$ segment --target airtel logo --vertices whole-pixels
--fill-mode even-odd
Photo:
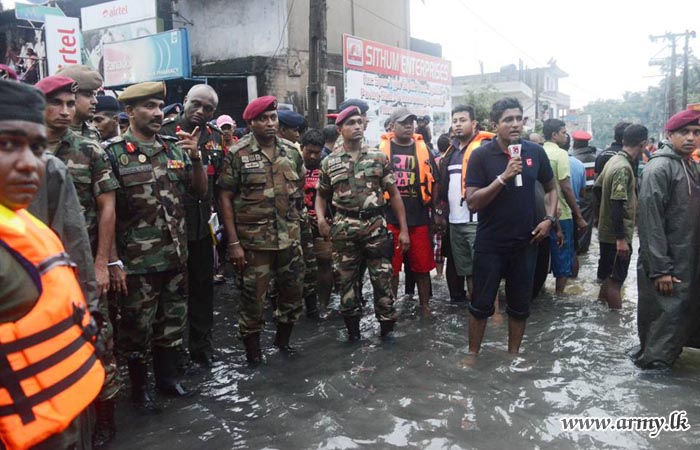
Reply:
[[[123,5],[121,6],[117,6],[110,8],[104,9],[102,12],[102,17],[106,19],[107,18],[111,18],[121,16],[128,15],[128,5]]]

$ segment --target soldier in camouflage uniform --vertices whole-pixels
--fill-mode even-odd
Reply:
[[[125,106],[130,119],[130,128],[120,139],[110,144],[106,150],[120,185],[117,197],[116,245],[127,272],[126,289],[121,305],[121,319],[117,346],[126,353],[132,389],[132,401],[145,409],[158,410],[147,390],[147,356],[152,347],[156,386],[161,392],[173,396],[181,396],[189,394],[180,381],[178,362],[178,348],[182,345],[187,315],[187,238],[185,222],[184,197],[188,190],[198,197],[206,194],[206,176],[197,147],[197,134],[178,133],[179,139],[157,135],[161,128],[166,85],[161,82],[135,84],[124,90],[119,99]]]
[[[175,137],[178,129],[191,133],[196,126],[200,129],[198,145],[208,177],[208,185],[207,194],[201,198],[189,194],[185,194],[185,204],[188,244],[188,322],[189,326],[188,345],[191,360],[205,367],[210,367],[214,356],[212,339],[213,317],[213,303],[214,249],[209,224],[213,203],[214,182],[223,154],[223,150],[209,122],[218,106],[218,96],[211,86],[200,84],[191,88],[184,100],[183,112],[171,118],[164,120],[161,134]]]
[[[71,128],[76,133],[99,143],[102,140],[99,133],[95,127],[90,123],[96,111],[97,99],[97,90],[103,85],[103,80],[99,73],[90,67],[83,65],[68,65],[57,71],[56,75],[67,77],[73,79],[77,84],[75,115],[72,121]]]
[[[271,275],[275,277],[281,287],[277,306],[274,313],[277,320],[276,346],[286,352],[292,351],[289,341],[293,326],[298,319],[302,309],[301,303],[304,269],[300,243],[300,210],[303,199],[302,187],[305,169],[298,159],[299,152],[286,141],[276,138],[278,123],[275,97],[267,96],[256,99],[248,105],[243,116],[253,132],[240,140],[226,156],[223,171],[219,179],[219,202],[228,239],[228,257],[236,269],[242,273],[242,286],[239,328],[239,335],[245,344],[247,361],[252,364],[261,363],[260,334],[264,326],[263,303]]]
[[[390,161],[383,153],[371,150],[362,144],[364,136],[364,122],[359,108],[351,106],[341,112],[335,120],[343,139],[343,145],[322,161],[316,200],[316,213],[320,234],[326,239],[332,239],[335,265],[338,272],[341,297],[341,313],[344,317],[350,342],[360,340],[360,323],[362,308],[357,296],[355,285],[360,274],[360,266],[364,261],[369,271],[374,293],[375,315],[380,322],[382,338],[393,331],[396,315],[391,287],[392,270],[390,259],[393,252],[393,241],[387,230],[384,214],[385,203],[384,192],[388,192],[390,204],[399,222],[399,244],[403,251],[408,250],[409,240],[404,207],[395,183]],[[332,201],[335,217],[331,228],[326,218],[327,201]]]
[[[119,185],[113,173],[106,154],[98,144],[75,133],[69,128],[75,106],[75,92],[76,86],[72,79],[60,76],[51,76],[43,79],[35,85],[47,96],[47,106],[44,113],[49,139],[49,150],[66,165],[73,181],[85,222],[91,250],[91,255],[94,259],[94,270],[98,292],[97,306],[101,323],[100,331],[105,350],[102,360],[106,375],[103,388],[98,398],[96,406],[98,417],[95,438],[96,447],[101,447],[113,439],[115,433],[114,412],[116,397],[120,387],[118,373],[113,350],[113,332],[108,309],[107,295],[110,285],[108,265],[115,230],[115,192]],[[93,265],[92,260],[82,263]],[[84,265],[80,270],[87,270]]]

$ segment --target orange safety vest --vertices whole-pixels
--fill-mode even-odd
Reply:
[[[0,440],[8,450],[22,450],[27,449],[66,429],[75,418],[93,401],[100,391],[106,374],[91,343],[97,328],[92,324],[83,295],[76,279],[73,267],[58,237],[45,225],[24,210],[14,212],[0,204],[0,244],[25,267],[40,292],[39,299],[26,315],[14,322],[0,323]]]
[[[434,181],[435,181],[432,172],[432,168],[430,162],[430,152],[423,139],[422,135],[414,133],[413,138],[416,144],[416,156],[418,160],[419,176],[422,200],[425,205],[429,204],[432,198],[432,192]],[[395,134],[390,132],[382,135],[380,141],[379,150],[387,156],[391,161],[391,140]],[[385,192],[384,196],[386,200],[389,200],[389,194]]]
[[[461,185],[462,197],[463,200],[466,199],[466,182],[465,184],[467,169],[468,161],[472,151],[477,148],[481,146],[484,140],[493,140],[495,133],[484,131],[479,131],[477,134],[468,145],[464,153],[462,163]]]

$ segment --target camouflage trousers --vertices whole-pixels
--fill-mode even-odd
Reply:
[[[311,226],[308,220],[301,221],[301,242],[305,271],[303,287],[303,299],[312,299],[315,303],[317,300],[317,276],[318,268],[316,254],[314,251],[314,238]]]
[[[279,288],[278,298],[274,313],[276,320],[280,323],[295,323],[300,317],[302,310],[302,301],[304,266],[301,247],[298,243],[283,250],[269,251],[245,250],[246,260],[246,266],[242,275],[242,280],[239,329],[238,333],[241,338],[253,333],[261,332],[264,326],[264,301],[271,276],[275,279]]]
[[[109,303],[107,295],[102,295],[98,301],[98,311],[101,315],[102,321],[100,328],[99,338],[103,346],[103,353],[101,357],[101,361],[105,370],[105,378],[102,389],[97,398],[102,401],[114,398],[120,390],[121,384],[114,352],[114,331],[109,312]]]
[[[136,353],[145,358],[152,347],[169,348],[182,346],[186,327],[187,313],[187,269],[183,265],[180,269],[140,275],[127,275],[128,295],[123,297],[120,306],[121,319],[119,324],[118,343],[119,350],[127,355]]]
[[[340,303],[340,313],[345,316],[355,316],[362,315],[362,306],[356,292],[355,285],[362,274],[360,270],[363,262],[367,265],[374,293],[374,303],[375,315],[379,321],[395,321],[397,317],[391,285],[392,271],[390,256],[392,252],[393,241],[387,230],[384,218],[380,216],[368,220],[358,219],[337,215],[331,229],[331,237],[333,245],[333,254],[335,269],[337,273],[341,298]]]

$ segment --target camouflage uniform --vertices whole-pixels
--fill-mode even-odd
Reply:
[[[84,217],[93,259],[96,255],[98,242],[98,217],[97,196],[118,189],[119,184],[114,175],[108,158],[103,149],[96,143],[68,129],[52,153],[65,164],[72,178],[77,194],[81,212]],[[109,310],[107,296],[103,295],[98,298],[98,310],[102,319],[100,331],[105,350],[102,360],[106,374],[103,388],[99,396],[99,400],[107,400],[115,397],[120,388],[120,384],[114,352],[113,335],[113,328],[109,316]]]
[[[213,298],[214,254],[213,243],[208,222],[212,211],[215,176],[217,172],[215,163],[221,164],[223,150],[210,125],[201,126],[198,147],[201,153],[202,163],[208,176],[208,186],[206,195],[200,198],[190,194],[184,194],[184,204],[186,217],[189,259],[187,263],[188,269],[188,322],[189,326],[188,345],[192,357],[211,356],[213,352],[212,334],[213,322]],[[176,138],[177,127],[183,124],[183,113],[175,117],[164,121],[160,134]]]
[[[239,336],[243,337],[260,332],[264,326],[263,303],[272,272],[281,288],[275,315],[278,323],[295,323],[301,314],[302,281],[304,269],[300,243],[300,221],[299,206],[303,200],[302,188],[305,169],[296,157],[298,151],[285,140],[277,139],[274,158],[270,160],[251,133],[240,140],[226,156],[223,169],[217,185],[234,193],[233,208],[237,234],[246,255],[246,265],[242,278],[242,290],[239,327]]]
[[[83,122],[79,125],[71,125],[70,129],[77,134],[96,142],[99,143],[103,140],[102,139],[99,132],[95,127],[90,124]]]
[[[107,151],[116,175],[120,182],[116,205],[117,212],[116,239],[118,252],[126,267],[128,294],[122,301],[118,344],[121,350],[145,358],[152,344],[156,349],[172,349],[182,345],[187,313],[187,280],[184,269],[188,256],[185,224],[184,195],[190,183],[191,162],[188,155],[170,137],[158,137],[154,143],[139,143],[128,130],[122,137],[109,145]]]
[[[374,292],[375,315],[379,321],[396,321],[396,314],[391,286],[392,269],[390,262],[392,240],[387,230],[383,210],[386,204],[383,194],[385,190],[395,182],[389,159],[382,153],[363,146],[356,163],[343,147],[338,148],[321,162],[321,172],[317,192],[327,198],[331,195],[335,216],[331,229],[335,263],[338,274],[341,297],[341,314],[345,316],[360,316],[362,311],[354,286],[357,280],[361,263],[366,262]]]

